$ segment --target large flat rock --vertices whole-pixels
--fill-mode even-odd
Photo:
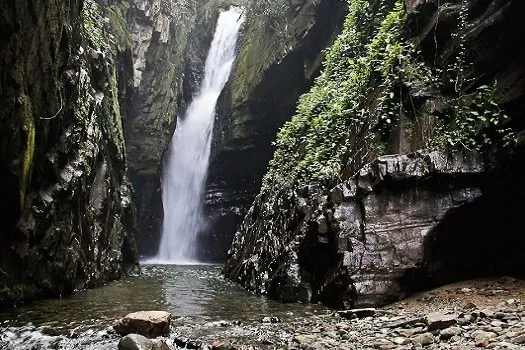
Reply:
[[[170,332],[171,314],[163,311],[141,311],[128,314],[123,318],[118,321],[114,328],[117,332],[123,335],[132,334],[139,334],[149,338],[154,338],[160,336],[168,336]]]

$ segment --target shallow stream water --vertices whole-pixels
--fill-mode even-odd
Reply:
[[[244,339],[244,343],[249,343],[251,338],[255,337],[263,317],[271,316],[279,318],[282,322],[289,323],[296,319],[327,313],[326,309],[320,306],[296,304],[283,304],[250,293],[221,277],[221,266],[200,266],[144,265],[140,277],[127,277],[99,288],[83,291],[66,298],[40,301],[0,314],[0,349],[116,349],[119,337],[111,328],[115,321],[131,312],[143,310],[162,310],[170,312],[173,316],[173,333],[172,338],[180,336],[208,341],[219,340],[226,338]]]

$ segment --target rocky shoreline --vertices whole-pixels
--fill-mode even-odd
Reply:
[[[306,349],[310,350],[331,349],[476,349],[525,349],[525,281],[509,277],[497,279],[484,279],[465,281],[414,295],[404,300],[379,309],[364,309],[318,312],[316,316],[296,318],[291,321],[283,321],[271,316],[261,316],[260,324],[250,325],[231,320],[227,320],[197,325],[178,325],[177,318],[172,319],[172,337],[160,338],[165,344],[153,343],[149,346],[124,347],[119,345],[120,350],[145,349],[238,349]]]

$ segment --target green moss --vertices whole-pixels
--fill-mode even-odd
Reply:
[[[131,48],[131,39],[129,31],[127,25],[126,16],[129,6],[127,2],[124,1],[119,3],[107,6],[104,9],[104,14],[108,17],[110,22],[110,26],[115,37],[116,43],[121,52],[127,48]]]
[[[288,52],[289,48],[295,46],[299,39],[294,32],[298,23],[290,23],[290,18],[300,22],[315,19],[296,13],[304,8],[314,8],[319,4],[318,0],[299,1],[293,0],[251,0],[247,5],[245,29],[239,54],[236,60],[236,66],[233,76],[232,93],[235,104],[239,104],[246,98],[246,94],[259,84],[264,74],[272,64],[277,64]]]
[[[401,42],[401,34],[404,17],[402,1],[395,2],[386,0],[372,3],[366,0],[350,1],[349,13],[346,19],[343,32],[328,51],[325,59],[323,71],[310,91],[301,97],[297,107],[297,114],[280,130],[275,143],[276,149],[267,174],[263,181],[263,191],[271,191],[293,183],[318,182],[338,176],[343,169],[346,155],[351,151],[360,164],[366,160],[369,147],[376,139],[374,131],[381,117],[379,108],[370,103],[367,97],[372,86],[379,86],[386,81],[398,56],[405,49]],[[378,101],[388,92],[379,90]]]
[[[323,70],[311,90],[300,98],[295,115],[280,131],[275,142],[276,149],[263,182],[263,192],[275,192],[286,186],[314,183],[329,186],[343,177],[352,175],[373,158],[385,152],[401,152],[425,147],[447,149],[483,149],[494,145],[503,146],[515,143],[516,136],[509,126],[510,120],[498,104],[495,87],[482,86],[471,91],[476,77],[464,43],[460,43],[453,57],[442,67],[435,67],[428,64],[406,36],[404,2],[391,0],[351,0],[349,4],[349,12],[342,32],[326,54]],[[433,96],[440,96],[440,111],[428,118],[418,111],[412,98],[414,91],[432,92]],[[459,27],[455,30],[460,33],[466,30],[467,9],[462,7]]]
[[[105,46],[106,42],[103,28],[102,23],[101,11],[99,5],[93,0],[86,0],[83,2],[82,15],[83,33],[84,35],[94,47],[99,48]]]

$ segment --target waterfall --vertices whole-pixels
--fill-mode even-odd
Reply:
[[[196,252],[197,236],[204,226],[205,222],[202,211],[203,195],[208,166],[217,100],[229,77],[235,57],[235,50],[238,33],[243,21],[243,17],[240,9],[232,7],[230,10],[221,12],[218,19],[216,30],[205,65],[204,78],[199,91],[182,118],[178,118],[178,124],[169,147],[163,170],[162,189],[162,197],[164,212],[164,219],[162,227],[162,236],[157,256],[154,260],[160,263],[188,264],[197,263]]]

